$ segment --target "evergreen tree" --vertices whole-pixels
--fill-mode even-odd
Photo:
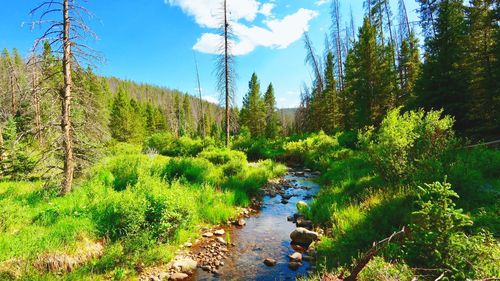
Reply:
[[[270,83],[265,93],[264,98],[265,109],[266,119],[266,125],[265,134],[267,138],[274,138],[278,135],[279,131],[279,119],[277,115],[276,107],[276,103],[273,85]]]
[[[127,91],[123,89],[119,89],[114,99],[110,119],[110,128],[112,137],[118,141],[129,142],[137,142],[141,140],[144,135],[145,125],[144,127],[145,122],[142,123],[143,119],[139,105],[134,101],[130,99]]]
[[[465,70],[466,46],[466,27],[464,13],[464,7],[461,0],[443,0],[437,6],[437,13],[438,17],[435,21],[435,36],[426,39],[426,59],[422,71],[422,75],[417,87],[418,94],[417,101],[417,105],[429,109],[438,109],[443,108],[446,114],[453,115],[456,119],[456,129],[462,130],[471,124],[467,120],[467,107],[470,101],[469,86],[469,76]]]
[[[341,113],[340,108],[341,104],[335,78],[334,69],[334,59],[333,52],[329,51],[327,55],[326,61],[325,72],[325,88],[324,93],[325,101],[322,105],[326,107],[324,111],[325,113],[324,119],[326,122],[325,128],[327,132],[331,133],[340,128],[341,126]]]
[[[498,80],[498,76],[500,69],[498,66],[498,53],[494,53],[497,48],[499,43],[498,36],[500,30],[497,17],[500,15],[495,15],[495,9],[499,9],[494,5],[499,5],[498,1],[490,0],[470,0],[471,7],[467,7],[467,24],[468,30],[466,56],[466,66],[470,76],[470,82],[468,92],[470,96],[470,101],[467,106],[468,110],[466,118],[470,124],[466,130],[471,134],[489,135],[492,136],[500,130],[500,120],[498,114],[498,108],[500,108],[500,89]]]
[[[392,62],[393,50],[390,46],[386,47],[377,42],[377,30],[370,22],[369,18],[365,17],[363,25],[359,32],[359,40],[355,45],[352,51],[346,75],[347,93],[348,98],[352,100],[353,106],[353,125],[358,128],[368,125],[377,124],[381,121],[388,109],[392,108],[394,104],[396,75]]]
[[[404,38],[401,43],[400,50],[399,70],[401,85],[401,91],[397,100],[398,105],[403,105],[414,104],[415,100],[415,94],[414,89],[421,72],[421,67],[420,56],[418,46],[418,40],[413,32],[410,32],[409,38]]]
[[[243,100],[243,105],[240,114],[240,125],[248,127],[252,136],[263,136],[265,132],[265,120],[266,116],[264,108],[264,102],[261,96],[260,89],[260,83],[256,74],[254,72],[249,83],[249,89],[247,94]]]

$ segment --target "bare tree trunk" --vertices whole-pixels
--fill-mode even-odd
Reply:
[[[342,92],[344,88],[343,81],[343,67],[342,56],[341,47],[340,26],[340,5],[338,0],[334,0],[333,5],[335,5],[334,9],[335,13],[336,31],[336,37],[337,55],[337,59],[339,74],[339,83],[340,89]]]
[[[392,21],[390,12],[387,0],[384,0],[384,6],[386,13],[388,21],[388,26],[390,38],[390,41],[396,53],[396,58],[394,55],[392,56],[393,60],[393,65],[395,70],[398,70],[399,74],[399,81],[400,87],[402,90],[403,86],[403,77],[402,68],[397,65],[396,60],[400,61],[401,57],[399,47],[396,43],[393,34],[392,25]],[[400,96],[396,96],[396,101],[399,97]],[[397,80],[396,83],[398,82]]]
[[[16,115],[17,111],[17,101],[15,89],[14,74],[14,70],[12,65],[11,67],[10,81],[11,103],[11,108],[12,112],[11,113],[13,117]]]
[[[229,147],[230,129],[230,114],[229,101],[230,97],[229,88],[229,72],[228,65],[229,61],[228,52],[228,32],[227,9],[227,2],[228,1],[224,0],[224,33],[225,47],[224,45],[225,51],[224,57],[225,63],[225,108],[226,134],[226,138],[225,143],[226,147]]]
[[[5,151],[4,147],[3,130],[3,126],[0,122],[0,162],[4,160],[5,160],[5,156],[4,151]],[[1,163],[0,166],[0,174],[2,173],[1,170]]]
[[[43,143],[42,130],[41,118],[40,101],[39,91],[38,80],[38,75],[35,67],[33,65],[32,74],[32,93],[34,106],[35,114],[35,130],[36,128],[35,136],[39,143]]]
[[[194,57],[196,70],[197,78],[197,82],[199,94],[200,112],[201,116],[201,120],[202,124],[201,123],[202,136],[204,140],[206,136],[205,119],[203,107],[203,103],[201,86],[199,72],[197,60],[195,55]]]
[[[61,127],[63,138],[64,162],[64,177],[61,191],[61,195],[67,194],[71,191],[74,174],[75,162],[73,151],[73,142],[72,138],[70,114],[71,93],[72,81],[71,76],[72,66],[71,49],[70,28],[69,5],[68,0],[64,0],[63,3],[64,31],[63,38],[63,63],[64,85],[63,91],[61,93],[62,110],[61,121]]]

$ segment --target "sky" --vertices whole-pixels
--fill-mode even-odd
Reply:
[[[110,76],[166,87],[197,95],[197,86],[194,56],[198,61],[203,98],[217,103],[219,95],[216,88],[215,67],[216,55],[220,40],[217,29],[220,24],[221,0],[88,0],[84,5],[95,15],[86,21],[97,35],[97,39],[87,38],[85,42],[102,55],[103,61],[96,63],[96,72],[101,75]],[[304,64],[305,52],[302,39],[303,32],[308,31],[317,51],[322,51],[324,39],[330,28],[330,0],[227,0],[234,35],[233,52],[236,56],[237,90],[236,100],[239,106],[248,88],[248,82],[253,72],[257,72],[263,92],[271,81],[275,89],[277,104],[280,108],[296,107],[300,101],[300,93],[303,83],[311,84],[310,68]],[[0,6],[0,48],[17,48],[24,57],[28,55],[36,38],[44,32],[43,26],[32,27],[31,23],[37,18],[28,13],[42,0],[3,0]],[[340,0],[343,22],[348,22],[352,10],[357,27],[361,24],[364,12],[361,0]],[[418,20],[415,11],[418,4],[413,0],[405,0],[411,21]],[[397,16],[397,0],[390,0],[393,12]]]

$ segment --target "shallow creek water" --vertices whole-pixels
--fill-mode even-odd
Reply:
[[[195,280],[295,280],[296,277],[306,275],[310,264],[304,260],[300,269],[294,271],[288,268],[289,255],[295,252],[291,246],[290,234],[296,227],[294,223],[287,221],[287,217],[296,213],[296,202],[301,201],[311,202],[310,198],[319,191],[319,186],[311,180],[310,174],[306,173],[302,176],[298,176],[291,170],[284,178],[295,184],[286,189],[286,194],[293,195],[287,204],[281,203],[282,198],[279,194],[274,197],[267,196],[263,197],[263,204],[260,212],[246,220],[246,226],[240,228],[234,227],[228,231],[234,246],[230,248],[228,257],[224,261],[225,265],[219,269],[220,275],[216,276],[200,269],[193,276]],[[263,264],[265,258],[274,258],[278,263],[271,268]]]

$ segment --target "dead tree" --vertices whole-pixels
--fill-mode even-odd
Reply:
[[[41,145],[43,142],[42,126],[41,113],[41,103],[40,86],[40,82],[39,75],[37,67],[38,63],[37,62],[37,58],[34,53],[30,59],[31,69],[31,89],[32,99],[34,111],[35,117],[34,115],[35,129],[35,137]]]
[[[343,74],[343,66],[341,41],[340,28],[340,5],[338,0],[334,0],[332,3],[331,12],[331,16],[334,23],[332,26],[332,37],[335,38],[336,52],[338,75],[339,87],[341,91],[344,89],[343,80],[344,75]]]
[[[82,15],[91,15],[89,11],[77,3],[77,0],[49,0],[43,2],[32,10],[30,14],[40,13],[39,19],[33,23],[33,26],[38,25],[49,25],[42,36],[35,41],[34,50],[38,47],[41,42],[47,41],[52,45],[56,45],[59,54],[62,54],[62,60],[63,86],[59,94],[61,105],[60,125],[62,140],[62,149],[64,153],[63,174],[62,184],[60,194],[63,195],[67,194],[71,191],[76,163],[73,145],[74,147],[73,131],[71,119],[71,107],[73,82],[72,81],[72,70],[78,63],[78,58],[87,61],[95,57],[87,46],[77,42],[86,35],[95,36],[86,24]],[[58,19],[50,19],[51,15]]]
[[[217,87],[220,93],[223,93],[222,99],[225,107],[225,146],[229,146],[231,127],[231,104],[233,103],[235,88],[234,90],[235,74],[233,66],[234,62],[231,45],[232,41],[232,32],[228,17],[227,1],[224,0],[222,10],[223,16],[221,28],[220,27],[222,41],[219,50],[219,58],[216,71],[218,80]]]
[[[365,253],[364,255],[353,268],[350,275],[342,280],[347,281],[356,281],[359,274],[363,269],[370,261],[374,257],[392,241],[401,237],[407,233],[405,226],[399,232],[395,232],[388,237],[378,242],[374,242],[372,248]]]
[[[315,84],[316,92],[320,94],[323,92],[324,83],[323,80],[323,75],[321,67],[321,63],[315,51],[312,43],[307,32],[305,32],[304,35],[304,43],[306,50],[306,57],[305,62],[311,65],[312,68],[314,73]]]
[[[199,101],[200,111],[201,119],[200,117],[201,123],[201,127],[203,140],[206,136],[205,119],[203,107],[202,91],[201,86],[199,72],[198,65],[196,57],[196,55],[194,55],[195,66],[197,79],[197,83],[199,95]]]

